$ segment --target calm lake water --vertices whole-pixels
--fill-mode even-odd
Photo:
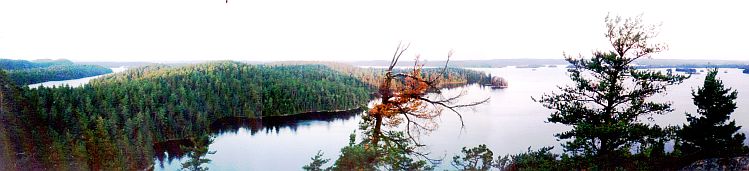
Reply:
[[[88,77],[77,79],[69,80],[55,81],[51,81],[28,85],[28,87],[32,88],[36,88],[40,86],[47,87],[51,87],[67,85],[73,87],[79,87],[84,85],[88,83],[90,80],[101,77],[109,74],[103,74],[105,75],[100,75]],[[113,73],[109,73],[111,74],[121,72],[126,70],[128,68],[124,67],[120,67],[116,68],[109,68],[112,69]]]
[[[462,100],[468,102],[490,98],[490,102],[474,107],[461,110],[465,127],[461,129],[460,120],[453,112],[445,112],[437,119],[439,129],[419,137],[422,143],[429,145],[422,151],[430,151],[432,158],[443,159],[442,169],[454,169],[449,164],[451,157],[459,152],[463,146],[473,147],[484,143],[497,155],[513,154],[526,151],[530,147],[534,149],[545,146],[555,146],[554,152],[562,152],[553,134],[570,129],[564,125],[545,123],[551,111],[532,101],[530,97],[538,97],[545,93],[557,91],[557,85],[571,84],[563,67],[549,68],[478,68],[474,69],[506,78],[510,85],[507,89],[493,89],[472,85],[446,90],[446,94],[468,93]],[[290,120],[265,120],[261,123],[238,125],[223,127],[212,135],[214,141],[208,148],[216,153],[205,156],[213,161],[207,165],[213,170],[300,170],[318,150],[324,152],[326,158],[337,159],[340,148],[348,144],[349,135],[357,130],[361,112],[330,117],[312,117]],[[651,98],[656,101],[668,101],[673,103],[674,111],[665,115],[653,116],[654,120],[646,122],[662,125],[676,125],[686,122],[684,113],[696,111],[691,99],[691,90],[702,84],[705,73],[694,75],[682,84],[671,87],[667,94]],[[725,85],[739,91],[737,103],[739,109],[731,116],[739,125],[748,126],[739,131],[749,133],[749,74],[743,74],[740,69],[721,69],[719,75]],[[155,157],[155,170],[178,170],[186,159],[163,157]],[[73,86],[81,86],[93,78],[41,83],[45,86],[67,84]]]
[[[511,86],[505,89],[493,89],[472,85],[446,91],[449,95],[465,91],[468,95],[463,100],[467,102],[480,100],[489,97],[490,102],[471,108],[462,110],[465,126],[461,128],[459,119],[454,113],[446,112],[438,119],[439,128],[429,134],[420,136],[421,142],[428,145],[425,151],[431,152],[432,158],[444,158],[441,169],[454,169],[448,164],[451,157],[460,152],[461,147],[485,144],[496,154],[512,154],[526,151],[530,146],[534,149],[545,146],[555,146],[554,152],[561,152],[559,144],[553,134],[569,129],[569,127],[545,122],[551,111],[532,101],[531,97],[538,97],[544,93],[556,91],[556,86],[570,83],[563,67],[556,68],[505,68],[475,69],[506,78]],[[332,119],[307,119],[261,128],[242,127],[213,135],[214,141],[208,148],[217,153],[206,156],[213,161],[208,166],[213,170],[300,170],[318,150],[324,152],[326,158],[337,158],[340,148],[348,144],[348,136],[357,129],[360,117],[356,114],[351,116]],[[672,125],[686,122],[684,112],[695,112],[691,99],[691,90],[701,84],[704,79],[705,73],[694,75],[682,84],[671,88],[667,95],[654,97],[655,101],[669,101],[673,103],[675,111],[666,115],[653,117],[654,121],[645,121],[661,125]],[[721,69],[719,76],[726,85],[739,91],[738,108],[732,117],[740,125],[749,125],[749,74],[744,74],[738,69]],[[163,160],[155,159],[155,170],[177,170],[185,159]],[[745,127],[741,132],[749,132]]]

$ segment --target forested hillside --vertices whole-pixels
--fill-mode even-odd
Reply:
[[[150,66],[129,70],[123,73],[105,77],[93,81],[89,84],[95,89],[107,89],[112,88],[114,92],[130,93],[128,97],[154,93],[154,97],[163,97],[163,99],[154,98],[146,99],[158,104],[179,104],[178,108],[192,109],[210,113],[221,113],[227,115],[255,117],[293,114],[314,111],[324,111],[357,108],[369,101],[369,92],[365,84],[353,77],[342,74],[327,67],[320,65],[268,66],[251,65],[234,62],[213,62],[215,63],[193,65],[182,67]]]
[[[42,68],[57,65],[72,65],[75,64],[71,61],[63,59],[53,60],[35,60],[31,61],[23,60],[1,59],[0,60],[0,69],[7,70],[29,69],[34,68]]]
[[[54,81],[74,79],[95,76],[110,73],[113,71],[111,69],[99,66],[89,65],[57,65],[44,68],[39,68],[16,70],[10,70],[9,73],[10,78],[18,85],[25,85],[39,83],[49,81]]]
[[[25,85],[39,83],[49,81],[54,81],[74,79],[87,77],[111,73],[111,69],[95,65],[78,65],[68,60],[63,59],[53,60],[33,60],[35,61],[18,60],[0,59],[0,69],[7,70],[9,78],[17,85]]]
[[[211,124],[223,118],[251,118],[260,119],[264,117],[356,109],[365,106],[371,99],[377,83],[382,76],[382,69],[362,69],[345,65],[317,64],[253,65],[228,61],[181,66],[150,65],[95,79],[83,87],[29,88],[18,88],[9,82],[3,82],[4,90],[15,92],[14,98],[3,98],[2,134],[14,137],[0,137],[4,144],[17,144],[5,147],[10,161],[20,161],[19,167],[44,169],[57,168],[89,169],[96,170],[112,168],[142,169],[153,163],[154,143],[172,140],[186,140],[190,142],[209,133]],[[443,77],[446,84],[478,83],[487,77],[484,73],[463,69],[449,68]],[[439,77],[443,70],[434,68],[422,71],[426,77]],[[10,140],[22,141],[26,143],[4,143]],[[51,148],[37,148],[44,144]],[[2,97],[11,96],[4,92]]]
[[[18,128],[18,124],[22,122],[15,120],[17,113],[17,108],[14,100],[17,99],[17,93],[18,89],[13,84],[7,77],[7,75],[4,71],[0,70],[0,161],[20,161],[17,158],[16,147],[18,142],[17,135],[18,137],[17,131],[13,128]],[[17,163],[4,163],[0,165],[0,170],[18,170],[19,168]]]
[[[489,83],[491,79],[490,76],[485,73],[478,71],[461,68],[452,67],[448,67],[448,69],[431,67],[431,68],[422,68],[422,74],[424,74],[425,78],[431,78],[440,77],[441,82],[436,84],[437,87],[442,87],[454,85],[458,85],[480,83],[480,84]],[[273,66],[282,66],[305,65],[324,65],[340,72],[349,74],[349,75],[357,78],[367,84],[372,88],[376,88],[384,77],[385,72],[385,68],[364,68],[342,63],[318,61],[287,61],[283,62],[276,62],[267,64]],[[395,68],[393,72],[406,72],[407,69],[400,68],[402,69]],[[445,71],[443,75],[443,70]]]
[[[24,168],[54,168],[93,169],[120,168],[141,169],[153,162],[153,143],[173,139],[189,139],[205,135],[213,121],[226,117],[242,117],[259,118],[266,116],[287,115],[315,111],[345,110],[364,106],[370,98],[370,89],[364,83],[353,77],[345,75],[321,65],[273,66],[250,65],[234,62],[216,62],[182,67],[150,66],[134,69],[94,80],[88,85],[76,88],[66,87],[28,89],[20,89],[20,96],[13,102],[3,101],[3,135],[16,136],[12,138],[0,137],[4,140],[24,141],[11,147],[4,146],[10,154],[22,154],[18,160]],[[2,87],[16,89],[5,81]],[[37,148],[39,144],[46,144],[49,148]]]

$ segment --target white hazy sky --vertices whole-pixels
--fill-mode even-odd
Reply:
[[[345,0],[336,1],[286,0],[229,0],[228,4],[220,0],[0,0],[0,58],[27,59],[52,58],[66,58],[78,61],[160,61],[229,59],[266,61],[275,60],[329,60],[340,61],[388,59],[397,44],[401,40],[412,44],[412,54],[418,53],[428,60],[441,60],[451,48],[455,50],[455,60],[515,58],[561,58],[562,52],[587,54],[594,49],[606,49],[603,20],[607,13],[630,16],[642,13],[647,23],[662,23],[660,40],[669,44],[670,50],[655,56],[656,58],[749,60],[749,9],[749,1],[653,1],[647,0],[587,1],[444,1],[426,0],[420,1],[398,0],[359,1]]]

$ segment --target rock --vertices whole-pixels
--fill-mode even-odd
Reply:
[[[737,157],[729,159],[725,159],[715,158],[699,160],[681,169],[681,171],[692,171],[696,170],[703,171],[749,171],[749,156],[740,156],[742,157]]]

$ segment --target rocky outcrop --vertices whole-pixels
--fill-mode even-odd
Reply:
[[[749,156],[741,156],[743,157],[738,157],[727,159],[715,158],[699,160],[679,170],[682,171],[749,171]]]

